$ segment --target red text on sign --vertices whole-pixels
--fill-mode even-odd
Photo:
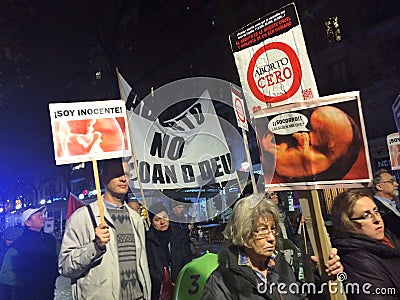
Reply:
[[[281,71],[276,71],[272,73],[266,75],[259,78],[257,82],[258,87],[263,88],[267,86],[265,85],[271,86],[280,83],[282,83],[291,78],[293,74],[290,68],[286,67]]]

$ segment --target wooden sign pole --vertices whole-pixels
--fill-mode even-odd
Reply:
[[[93,169],[95,182],[95,185],[97,193],[97,197],[100,215],[100,220],[102,224],[106,224],[105,218],[104,215],[103,201],[102,199],[100,183],[99,176],[98,168],[97,164],[97,160],[92,160]]]
[[[300,199],[301,207],[305,218],[308,231],[315,254],[318,256],[319,260],[318,268],[321,276],[322,282],[327,282],[328,286],[327,291],[330,300],[345,300],[346,296],[343,292],[342,283],[336,279],[334,281],[325,271],[325,264],[329,259],[331,244],[324,222],[322,215],[319,198],[317,190],[311,190],[311,199]],[[336,291],[336,293],[329,293],[332,291]]]
[[[128,126],[130,138],[134,168],[136,173],[139,186],[139,189],[141,193],[143,206],[147,209],[145,210],[148,212],[148,209],[144,192],[138,167],[137,162],[136,154],[132,134],[132,128],[131,128],[128,116],[128,111],[126,111],[126,117],[128,121]],[[122,87],[122,85],[120,81],[118,68],[116,68],[116,72],[120,93],[121,99],[122,99],[126,101],[127,97],[128,96],[124,94]],[[150,226],[150,221],[148,213],[147,213],[146,214],[146,221],[148,226]]]

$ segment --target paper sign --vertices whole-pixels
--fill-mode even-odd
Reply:
[[[392,170],[400,170],[400,136],[398,132],[397,132],[387,136],[387,141],[388,149],[390,157],[391,167]]]
[[[292,3],[247,25],[229,36],[232,50],[238,70],[244,94],[250,114],[265,108],[303,101],[318,97],[317,87],[307,52],[303,35],[295,5]]]
[[[231,86],[232,101],[235,114],[237,121],[238,126],[243,129],[247,131],[248,129],[247,119],[246,115],[244,98],[241,90],[232,85]]]
[[[86,161],[107,159],[125,156],[131,153],[130,143],[126,118],[125,103],[121,100],[109,100],[105,101],[93,101],[69,103],[55,103],[49,104],[50,115],[52,128],[56,165],[75,163]]]
[[[261,159],[265,183],[269,186],[301,187],[301,189],[315,189],[316,185],[337,184],[369,183],[372,179],[368,148],[359,95],[357,91],[342,94],[319,98],[304,104],[298,103],[297,107],[292,106],[290,111],[277,111],[266,113],[264,117],[254,119],[258,143],[261,150]]]

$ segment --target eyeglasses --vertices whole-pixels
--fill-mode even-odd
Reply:
[[[274,236],[278,235],[277,234],[276,228],[277,227],[273,226],[270,228],[261,227],[255,230],[254,231],[254,237],[257,239],[261,239],[266,238],[271,234]]]
[[[350,220],[368,220],[373,218],[373,216],[381,217],[381,212],[377,209],[379,208],[375,208],[372,213],[368,211],[369,212],[365,212],[362,216],[353,218],[350,218]]]
[[[397,181],[393,179],[385,181],[379,182],[380,183],[388,183],[392,184],[397,183]]]

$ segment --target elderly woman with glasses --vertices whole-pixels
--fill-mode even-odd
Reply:
[[[297,286],[296,279],[293,271],[282,254],[276,250],[276,237],[278,233],[279,210],[272,202],[266,199],[264,195],[251,195],[237,201],[224,232],[225,237],[233,244],[227,248],[221,250],[218,256],[219,266],[210,276],[206,284],[202,298],[207,300],[238,299],[278,299],[283,295],[284,299],[302,299],[307,296],[300,293],[296,294],[290,291],[302,291]],[[336,253],[336,248],[331,253],[331,258],[327,263],[327,273],[336,274],[344,270]]]
[[[332,225],[331,241],[333,246],[337,247],[348,278],[345,283],[353,285],[358,285],[360,293],[347,294],[347,299],[399,299],[400,285],[400,241],[390,232],[385,227],[381,214],[369,193],[363,190],[351,190],[340,194],[335,198],[332,207]],[[397,295],[393,293],[395,287],[397,290]],[[392,294],[390,295],[390,289],[392,289]],[[382,296],[376,295],[380,293]]]

